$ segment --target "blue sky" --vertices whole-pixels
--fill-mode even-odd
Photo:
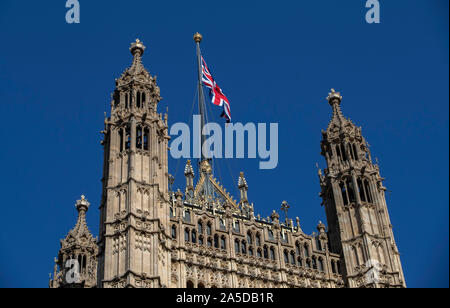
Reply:
[[[260,171],[257,160],[233,160],[229,162],[232,176],[223,162],[220,178],[226,187],[237,196],[235,185],[239,172],[244,170],[249,186],[249,197],[260,214],[266,216],[286,199],[291,205],[290,217],[299,216],[305,233],[312,233],[319,220],[326,221],[324,211],[320,204],[316,162],[325,167],[320,153],[321,129],[325,129],[330,119],[331,110],[325,99],[330,89],[335,87],[344,96],[342,107],[344,114],[363,128],[363,134],[370,144],[373,157],[378,157],[388,191],[387,201],[408,287],[448,287],[449,259],[449,182],[449,77],[448,1],[385,1],[381,0],[381,24],[365,23],[365,1],[228,1],[224,2],[198,1],[81,1],[81,23],[73,26],[65,23],[65,1],[0,1],[0,112],[2,119],[0,160],[1,164],[2,226],[0,234],[0,286],[29,287],[46,287],[60,241],[76,223],[75,201],[83,192],[92,204],[87,218],[94,235],[98,235],[98,207],[101,194],[102,150],[100,143],[104,112],[109,110],[110,94],[114,88],[114,81],[130,63],[129,43],[138,37],[146,44],[145,67],[157,77],[163,99],[159,107],[160,113],[169,107],[169,123],[188,122],[196,85],[196,59],[192,36],[197,30],[203,34],[202,50],[217,80],[231,101],[234,120],[240,122],[279,122],[279,166],[274,170]],[[177,173],[175,187],[182,187],[184,180],[182,173],[183,161]],[[170,160],[169,171],[175,174],[177,162]]]

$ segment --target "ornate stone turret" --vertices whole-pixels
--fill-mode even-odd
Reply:
[[[168,223],[169,211],[168,142],[170,138],[168,134],[167,117],[157,113],[157,106],[161,99],[160,90],[156,83],[156,77],[152,77],[144,67],[141,58],[146,48],[141,41],[137,40],[129,47],[133,57],[132,63],[117,81],[111,105],[111,116],[106,121],[103,144],[104,148],[104,167],[102,200],[100,208],[101,216],[100,230],[99,279],[99,287],[160,287],[167,285],[169,273],[164,269],[163,264],[168,264],[168,249],[162,240],[166,234],[163,227]]]
[[[332,89],[327,99],[332,108],[332,118],[326,131],[322,131],[323,138],[321,143],[322,153],[326,160],[327,166],[323,174],[319,170],[319,176],[321,187],[321,195],[326,212],[329,230],[330,251],[341,254],[345,268],[343,270],[346,275],[348,287],[360,287],[364,286],[375,287],[388,286],[401,287],[405,286],[402,269],[393,234],[385,198],[383,185],[378,166],[372,163],[368,145],[361,133],[361,128],[356,126],[351,120],[344,117],[340,107],[342,96]],[[369,279],[367,272],[374,263],[379,264],[385,274],[378,280]]]
[[[248,188],[247,182],[244,176],[244,174],[245,173],[241,172],[238,181],[238,187],[240,191],[240,194],[241,202],[248,202],[248,198],[247,194]]]
[[[86,213],[89,208],[90,204],[85,198],[85,196],[81,196],[81,199],[76,202],[76,207],[78,211],[78,217],[76,225],[68,234],[65,239],[61,240],[61,248],[59,252],[58,257],[55,261],[54,275],[50,283],[50,288],[63,288],[78,287],[91,288],[96,286],[97,282],[97,253],[98,255],[97,238],[93,237],[87,226],[86,219]]]

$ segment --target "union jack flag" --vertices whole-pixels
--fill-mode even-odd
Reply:
[[[220,88],[214,80],[203,57],[202,58],[202,81],[205,86],[210,89],[210,94],[212,103],[218,106],[224,107],[221,116],[226,118],[227,123],[231,123],[231,114],[229,101]]]

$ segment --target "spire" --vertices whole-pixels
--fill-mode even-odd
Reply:
[[[186,164],[184,173],[186,177],[190,176],[194,177],[194,172],[190,159],[189,161],[188,159]]]
[[[248,198],[247,194],[248,188],[247,182],[244,176],[244,174],[245,173],[241,172],[238,181],[238,187],[240,191],[241,197],[241,202],[248,202]]]
[[[329,127],[333,124],[338,125],[336,126],[342,127],[346,121],[342,113],[340,106],[342,99],[340,92],[336,92],[335,89],[331,89],[331,94],[330,92],[327,98],[327,99],[329,103],[333,110],[333,114],[330,123]]]
[[[132,52],[133,58],[133,62],[131,68],[130,66],[129,72],[133,74],[133,73],[137,74],[143,70],[145,70],[144,66],[142,64],[141,58],[146,48],[142,42],[138,39],[135,39],[137,40],[131,44],[130,49],[131,54]]]
[[[50,283],[51,287],[55,288],[64,287],[72,287],[81,286],[89,288],[91,287],[95,287],[97,283],[97,256],[98,252],[97,239],[93,237],[87,226],[86,219],[86,213],[89,208],[90,204],[83,194],[80,200],[77,200],[75,206],[78,212],[78,218],[75,227],[71,230],[69,232],[65,239],[61,240],[61,248],[59,252],[58,257],[55,262],[60,271],[56,274],[56,266],[53,279]],[[70,260],[78,261],[78,267],[81,280],[77,282],[66,281],[66,276],[65,274],[67,269],[66,262]]]

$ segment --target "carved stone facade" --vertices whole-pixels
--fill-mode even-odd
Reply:
[[[188,160],[185,168],[186,186],[184,191],[172,192],[170,186],[171,178],[168,172],[168,117],[157,113],[157,106],[161,98],[156,81],[143,66],[141,60],[145,47],[138,39],[130,48],[133,58],[132,64],[117,81],[111,104],[111,116],[105,119],[104,140],[104,165],[102,198],[100,208],[100,233],[98,242],[98,269],[95,284],[90,280],[85,287],[120,288],[126,287],[147,288],[169,287],[174,288],[281,288],[404,287],[405,283],[390,223],[378,166],[371,163],[370,154],[361,132],[351,121],[344,118],[340,110],[341,96],[333,90],[328,99],[333,109],[333,117],[327,130],[323,132],[322,153],[327,162],[327,169],[318,172],[329,228],[319,221],[317,232],[309,236],[302,231],[299,218],[281,220],[276,210],[267,219],[256,215],[247,195],[248,185],[243,173],[239,174],[240,201],[234,200],[215,178],[209,160],[199,163],[197,183],[192,163]],[[74,255],[62,248],[58,262],[60,268],[66,258]],[[51,287],[59,287],[60,275],[55,271]],[[282,210],[288,210],[288,202],[282,202]],[[93,260],[97,261],[97,254],[91,254]]]

